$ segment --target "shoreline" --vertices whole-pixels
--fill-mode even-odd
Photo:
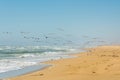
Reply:
[[[35,72],[41,70],[50,66],[53,66],[50,64],[45,64],[45,62],[57,60],[65,58],[65,59],[69,58],[73,58],[74,56],[71,55],[74,53],[70,53],[68,54],[62,54],[58,56],[60,57],[56,58],[47,60],[40,62],[39,62],[34,65],[21,67],[20,69],[17,69],[5,72],[0,73],[0,80],[3,79],[7,80],[5,79],[10,78],[21,76],[24,75]],[[75,52],[74,54],[76,54]],[[82,52],[82,51],[81,50],[81,52]],[[12,73],[12,74],[11,75],[11,73]]]
[[[43,69],[42,70],[31,73],[24,75],[12,78],[9,78],[9,80],[40,80],[81,80],[109,80],[119,80],[120,78],[120,63],[120,58],[119,60],[120,54],[120,46],[100,46],[102,47],[98,47],[90,49],[86,52],[82,52],[78,54],[72,54],[78,57],[72,58],[64,59],[49,61],[43,63],[48,64],[54,65],[47,68]]]
[[[36,64],[38,65],[28,66],[21,69],[15,70],[14,70],[6,72],[0,73],[0,80],[2,79],[15,77],[19,76],[24,75],[35,72],[36,71],[44,69],[50,66],[51,66],[53,65],[43,64]],[[11,73],[12,73],[12,74],[11,75]]]
[[[51,66],[52,66],[54,65],[47,63],[49,64],[45,64],[48,62],[57,60],[64,59],[74,58],[75,57],[71,55],[74,55],[72,53],[70,54],[65,54],[69,57],[64,58],[66,57],[62,57],[58,59],[53,59],[46,61],[41,62],[35,65],[27,66],[23,68],[15,70],[13,70],[6,72],[0,73],[0,80],[2,79],[3,80],[5,79],[6,80],[6,79],[20,76],[32,73],[34,73],[34,72],[42,70]],[[75,53],[74,52],[74,54],[75,54]],[[12,73],[12,74],[11,75],[11,73]]]

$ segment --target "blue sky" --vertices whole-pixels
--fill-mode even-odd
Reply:
[[[81,37],[81,36],[86,35],[92,37],[99,37],[106,40],[114,42],[120,42],[120,36],[117,34],[120,34],[120,1],[118,0],[0,0],[0,31],[2,36],[4,36],[2,33],[3,32],[12,32],[14,35],[10,38],[5,41],[3,37],[0,39],[1,44],[8,44],[8,43],[12,44],[17,43],[15,44],[23,43],[20,41],[22,41],[21,37],[18,33],[22,31],[26,32],[30,32],[34,33],[35,36],[40,36],[37,34],[42,33],[46,34],[51,33],[56,33],[56,36],[60,34],[69,34],[73,35],[69,39],[75,38],[73,40],[78,42],[82,40]],[[64,29],[64,32],[63,32],[57,29]],[[31,43],[30,40],[28,44]]]

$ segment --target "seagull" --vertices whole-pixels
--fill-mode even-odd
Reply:
[[[45,38],[47,39],[49,37],[46,36]]]

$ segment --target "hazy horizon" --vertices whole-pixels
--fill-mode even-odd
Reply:
[[[52,0],[22,0],[18,1],[14,0],[1,0],[0,3],[0,45],[79,45],[83,44],[88,41],[98,41],[115,44],[120,44],[120,36],[119,38],[120,30],[120,22],[119,24],[120,18],[120,1],[116,0],[58,0],[60,1]]]

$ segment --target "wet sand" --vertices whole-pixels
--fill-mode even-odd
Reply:
[[[45,69],[39,71],[24,75],[16,77],[9,79],[10,80],[120,80],[120,46],[101,46],[103,47],[98,47],[90,49],[86,52],[83,52],[79,54],[76,54],[77,57],[75,58],[64,59],[52,61],[44,62],[47,64],[53,64],[53,66],[51,66]]]

